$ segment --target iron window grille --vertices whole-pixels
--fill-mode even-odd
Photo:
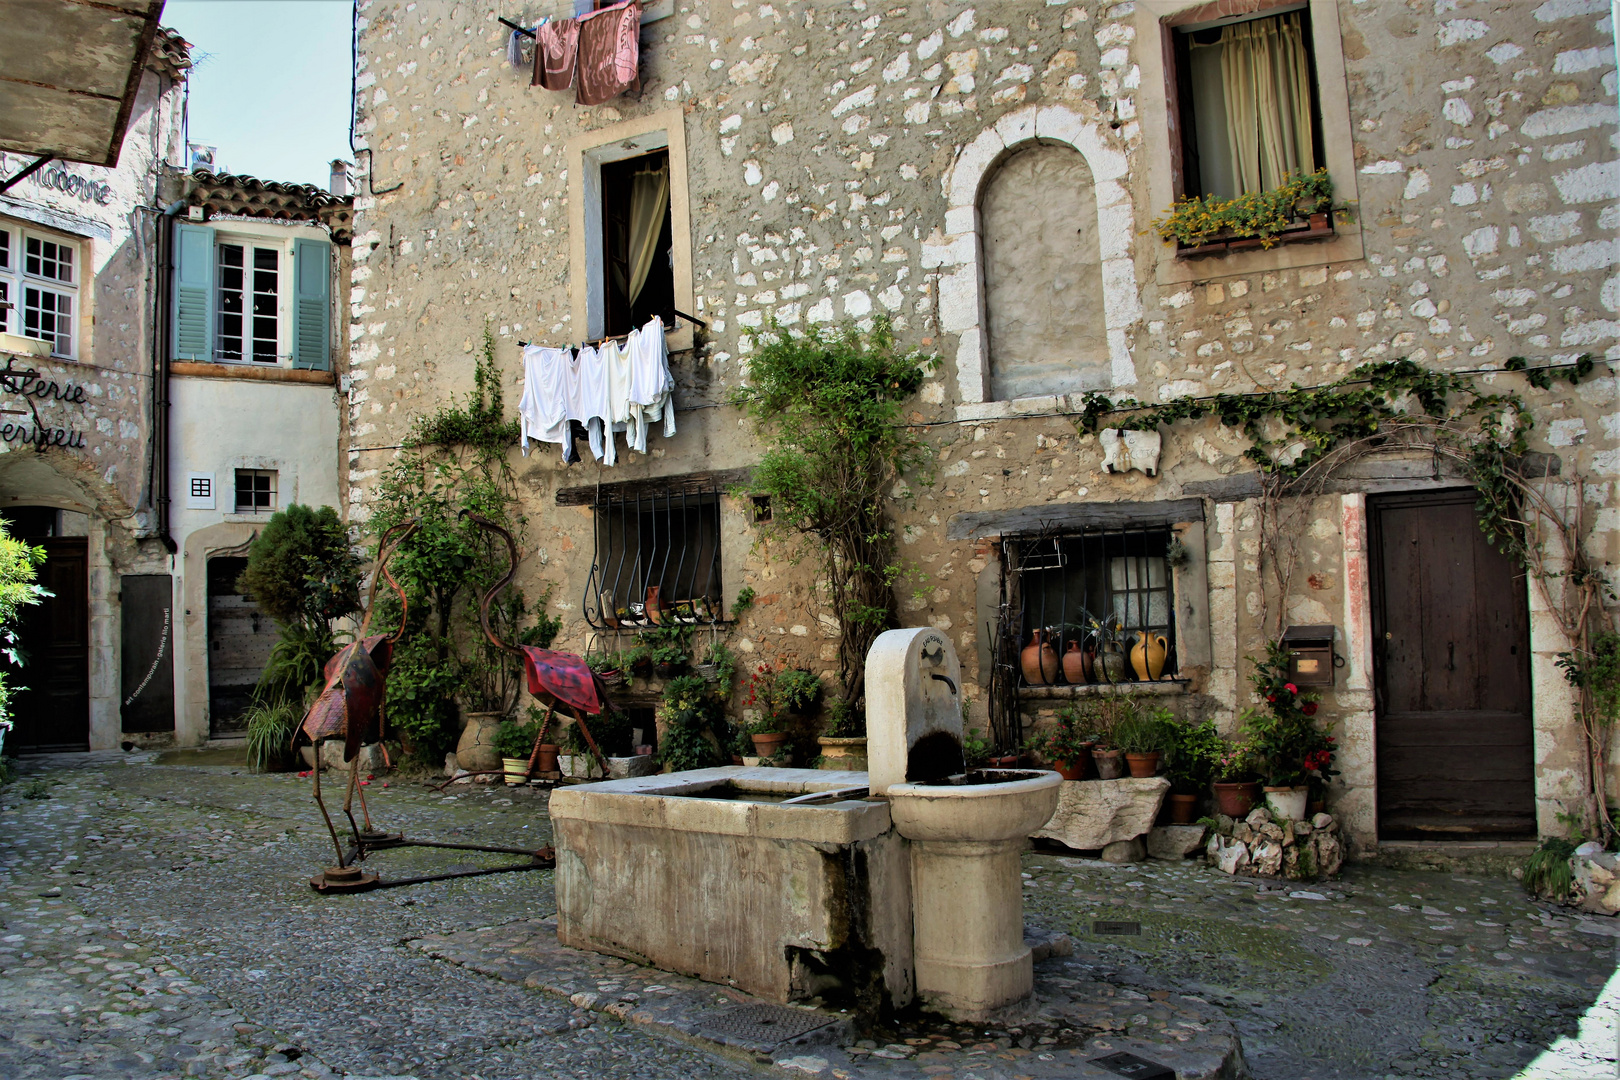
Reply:
[[[276,497],[277,471],[271,470],[257,470],[237,469],[235,473],[235,507],[237,513],[251,513],[275,509]]]
[[[711,488],[667,494],[634,493],[616,498],[608,494],[599,495],[594,506],[594,562],[586,586],[583,609],[587,622],[597,630],[680,624],[716,624],[723,620],[719,511],[720,491]]]

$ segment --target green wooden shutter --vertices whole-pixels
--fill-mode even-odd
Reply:
[[[214,230],[204,226],[176,223],[174,237],[174,269],[172,315],[173,359],[195,361],[213,361],[215,241]]]
[[[329,370],[331,244],[325,241],[297,239],[294,244],[294,267],[295,289],[293,313],[293,351],[294,367],[304,369]]]

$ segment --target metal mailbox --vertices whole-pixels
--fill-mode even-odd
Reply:
[[[1336,657],[1333,646],[1336,631],[1334,625],[1297,625],[1286,627],[1282,639],[1289,652],[1289,673],[1291,681],[1300,686],[1334,686]]]

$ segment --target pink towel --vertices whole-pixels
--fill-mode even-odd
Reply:
[[[574,82],[581,23],[574,18],[546,22],[537,29],[534,59],[534,71],[531,84],[550,90],[567,90]]]
[[[639,33],[641,8],[637,0],[625,0],[625,2],[601,9],[578,20],[578,80],[577,103],[584,105],[601,104],[631,89],[639,91]]]

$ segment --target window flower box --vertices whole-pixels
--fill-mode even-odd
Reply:
[[[1166,215],[1153,221],[1153,227],[1164,240],[1177,242],[1177,257],[1194,257],[1324,238],[1334,235],[1331,180],[1324,169],[1313,173],[1293,176],[1275,188],[1230,199],[1208,196],[1179,199]]]
[[[1329,210],[1312,213],[1305,219],[1271,237],[1272,246],[1328,239],[1336,235],[1333,212]],[[1223,255],[1229,252],[1257,249],[1265,246],[1263,238],[1231,234],[1219,237],[1206,243],[1194,246],[1178,246],[1176,258],[1189,258],[1213,255]]]

